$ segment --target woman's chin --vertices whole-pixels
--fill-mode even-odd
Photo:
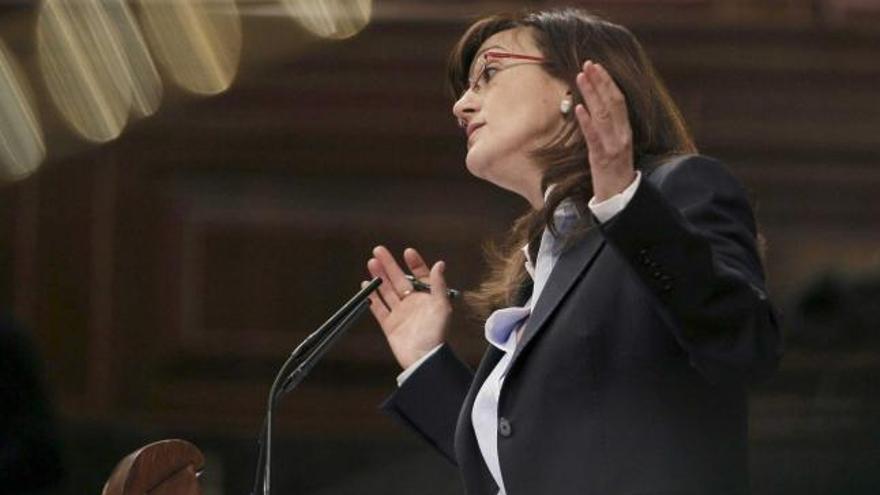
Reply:
[[[474,146],[469,149],[465,161],[466,167],[471,174],[476,177],[481,178],[485,177],[484,173],[483,173],[486,167],[484,157],[482,157],[480,151]]]

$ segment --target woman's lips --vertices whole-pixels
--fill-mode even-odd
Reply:
[[[477,130],[478,130],[485,124],[478,124],[468,128],[467,132],[468,134],[468,144],[472,141],[475,134]]]
[[[478,129],[484,125],[484,124],[480,123],[478,124],[472,124],[468,126],[467,131],[467,136],[469,137]]]

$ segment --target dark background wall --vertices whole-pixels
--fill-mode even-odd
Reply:
[[[246,493],[251,483],[257,435],[271,378],[290,349],[358,288],[371,247],[383,242],[398,252],[410,244],[447,261],[450,283],[462,289],[475,287],[483,272],[481,242],[500,236],[527,204],[469,176],[463,166],[464,142],[452,119],[443,83],[445,55],[474,15],[525,5],[516,2],[375,2],[373,22],[353,39],[333,42],[309,39],[289,18],[243,14],[244,42],[240,71],[229,92],[199,99],[169,88],[159,114],[130,125],[118,140],[99,145],[82,142],[63,126],[49,104],[42,103],[50,155],[36,175],[0,188],[0,302],[29,328],[41,354],[61,430],[68,476],[58,493],[96,493],[118,459],[146,442],[182,436],[198,444],[209,455],[205,486],[210,494]],[[772,295],[785,314],[789,349],[779,375],[753,392],[751,433],[755,493],[878,493],[880,458],[877,315],[869,310],[880,302],[880,136],[880,56],[880,8],[870,1],[633,0],[625,2],[581,2],[632,28],[644,43],[685,114],[703,152],[724,159],[754,194],[761,228],[768,244],[767,269]],[[457,473],[375,409],[399,372],[374,322],[364,319],[280,409],[279,490],[303,493],[457,493]],[[33,9],[18,3],[0,9],[1,35],[34,75]],[[483,351],[481,325],[458,310],[452,343],[474,364]],[[38,80],[33,81],[37,98],[48,99]]]

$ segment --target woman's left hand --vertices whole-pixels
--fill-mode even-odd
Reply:
[[[595,201],[603,201],[623,191],[635,178],[632,147],[632,130],[629,121],[625,97],[608,73],[601,65],[587,61],[576,78],[576,82],[586,104],[586,109],[581,103],[576,106],[575,113],[586,141]]]

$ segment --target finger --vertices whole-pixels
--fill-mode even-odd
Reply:
[[[380,324],[387,318],[390,313],[387,307],[381,299],[376,291],[373,291],[368,297],[370,304],[370,308],[371,312]],[[361,284],[361,288],[366,287],[370,283],[364,280]]]
[[[599,64],[594,64],[592,71],[595,74],[594,79],[599,94],[612,116],[620,119],[616,123],[626,122],[628,120],[625,97],[619,87],[605,68]]]
[[[445,269],[445,261],[437,261],[430,270],[429,280],[430,278],[431,292],[431,297],[441,297],[444,301],[448,298],[447,293],[447,286],[444,275]]]
[[[400,295],[413,290],[413,286],[406,278],[405,274],[388,249],[383,246],[377,246],[373,251],[373,255],[382,265],[384,271],[387,275],[391,285],[398,295]]]
[[[598,121],[607,120],[609,116],[608,110],[598,90],[593,75],[593,63],[589,61],[584,64],[584,69],[576,78],[576,82],[585,102],[587,109],[594,121]]]
[[[594,154],[601,154],[603,150],[602,142],[592,118],[587,109],[581,103],[575,106],[575,114],[585,139],[587,147],[589,153]]]
[[[592,79],[609,112],[609,118],[607,124],[602,127],[600,135],[606,154],[613,156],[625,151],[628,147],[631,139],[631,133],[625,96],[606,69],[597,63],[591,66]]]
[[[593,80],[598,91],[603,100],[609,107],[614,106],[618,106],[624,102],[625,98],[621,90],[608,71],[600,64],[593,64],[591,69],[592,75],[591,80]]]
[[[611,114],[614,110],[615,103],[612,97],[613,90],[616,86],[606,70],[599,64],[591,64],[589,70],[585,71],[588,79],[592,84],[596,91],[598,96],[602,102],[603,107]]]
[[[381,262],[375,258],[371,258],[367,263],[367,268],[371,275],[381,278],[383,283],[379,285],[377,291],[382,300],[389,310],[393,310],[400,302],[400,297],[389,280],[389,278]]]
[[[594,142],[591,150],[601,149],[602,155],[611,156],[624,149],[629,138],[630,131],[625,99],[622,93],[605,68],[598,64],[585,65],[585,73],[586,83],[593,87],[602,103],[604,110],[608,114],[600,119],[595,113],[591,113],[593,127],[596,131],[596,138],[601,144]]]
[[[427,279],[430,275],[430,269],[420,254],[414,248],[407,248],[404,252],[404,258],[410,270],[414,276],[420,279]]]

